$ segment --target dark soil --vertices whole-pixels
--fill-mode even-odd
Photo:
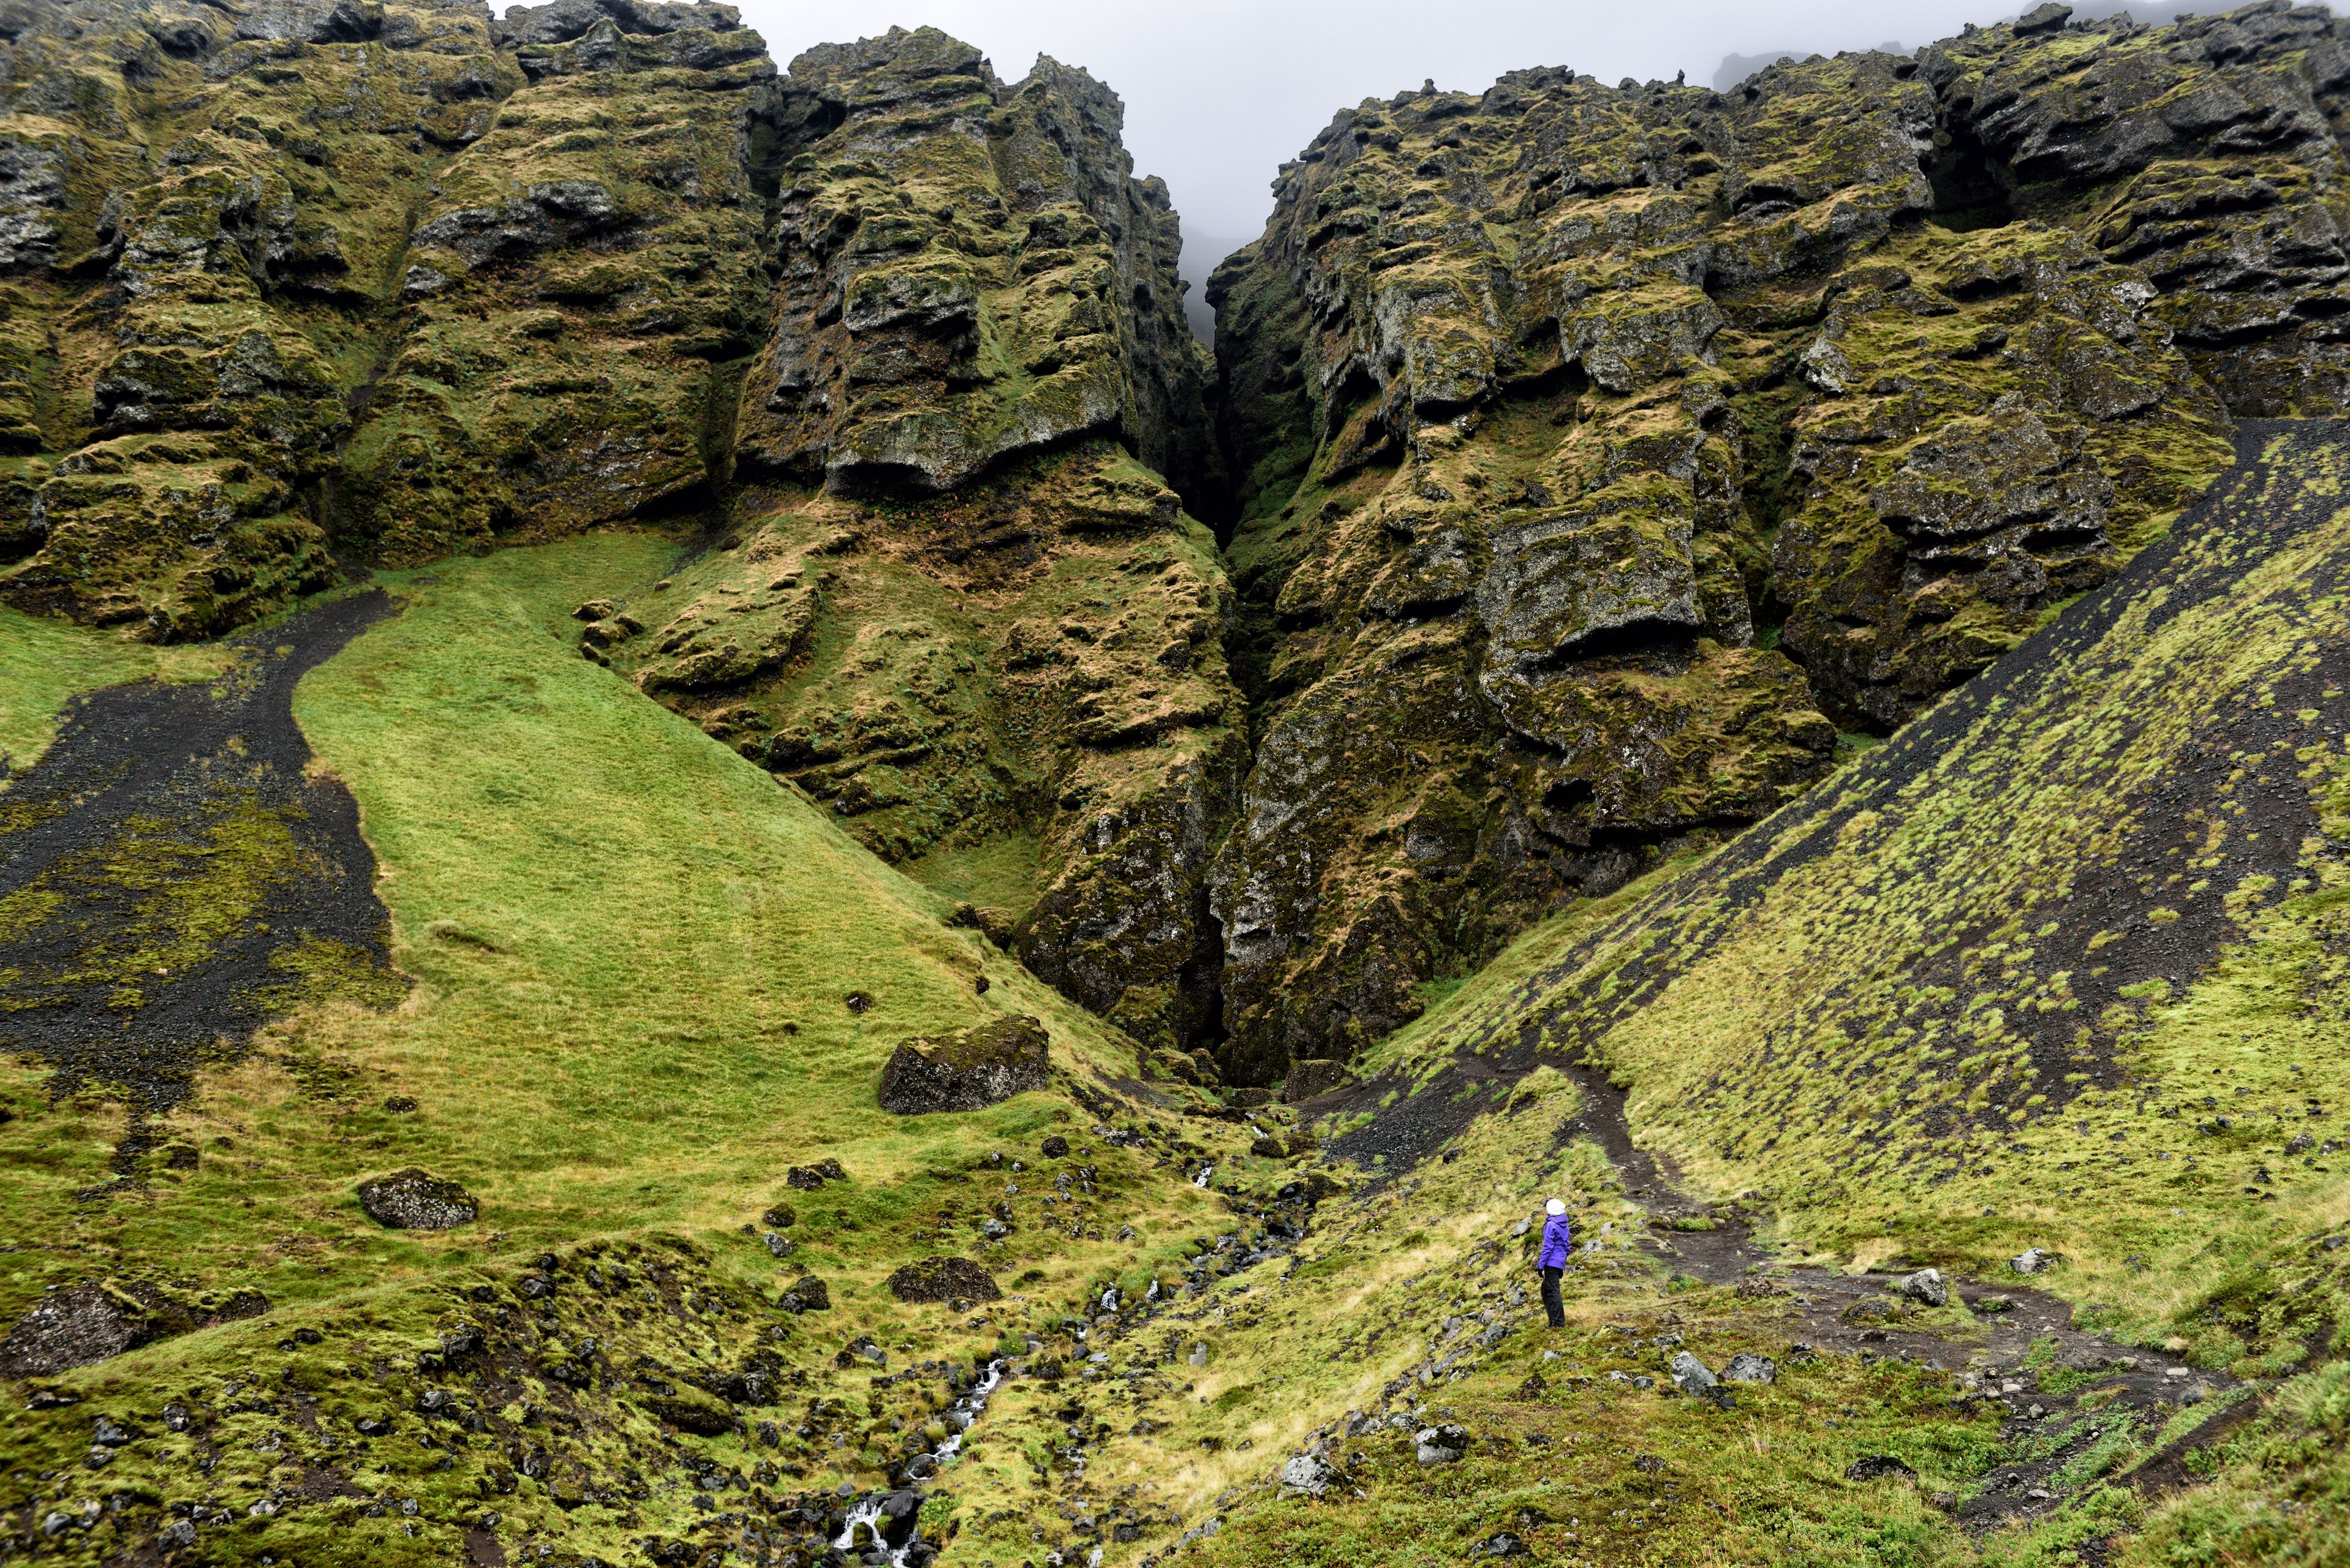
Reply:
[[[327,605],[235,639],[239,657],[227,673],[211,683],[140,682],[91,693],[73,702],[47,754],[0,793],[0,910],[14,895],[31,918],[0,928],[0,1048],[52,1064],[57,1096],[93,1087],[124,1096],[133,1110],[133,1131],[117,1162],[126,1169],[146,1147],[140,1123],[183,1097],[198,1065],[240,1048],[261,1024],[325,986],[381,998],[400,986],[389,962],[389,916],[372,889],[374,867],[350,793],[332,777],[305,777],[311,754],[290,709],[296,682],[393,607],[375,591]]]

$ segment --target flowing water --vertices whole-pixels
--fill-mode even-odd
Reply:
[[[904,1568],[921,1542],[918,1526],[901,1546],[890,1547],[882,1537],[884,1509],[895,1493],[882,1492],[858,1501],[849,1511],[841,1530],[831,1544],[869,1561],[885,1561],[895,1568]],[[929,1457],[941,1464],[959,1454],[965,1432],[977,1421],[1006,1372],[1008,1363],[1000,1358],[988,1362],[973,1385],[951,1408],[945,1419],[950,1433]],[[877,1559],[869,1555],[877,1551],[884,1555]]]

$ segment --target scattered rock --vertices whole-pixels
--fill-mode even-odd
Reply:
[[[1937,1269],[1928,1268],[1915,1272],[1901,1280],[1899,1285],[1902,1294],[1909,1300],[1935,1308],[1946,1306],[1950,1299],[1950,1290],[1947,1282]]]
[[[1675,1352],[1670,1363],[1670,1376],[1675,1386],[1685,1393],[1700,1394],[1714,1387],[1719,1380],[1713,1371],[1693,1354],[1686,1350]]]
[[[882,1108],[899,1116],[977,1110],[1024,1092],[1044,1088],[1048,1081],[1048,1036],[1038,1019],[1020,1014],[942,1035],[912,1038],[900,1043],[883,1069],[879,1093]]]
[[[1457,1425],[1447,1423],[1419,1429],[1415,1434],[1417,1462],[1424,1467],[1452,1463],[1460,1460],[1473,1439],[1472,1435]]]
[[[811,1311],[828,1311],[831,1306],[827,1286],[824,1281],[812,1274],[797,1280],[780,1298],[778,1304],[785,1311],[795,1314]]]
[[[144,1342],[148,1336],[147,1317],[131,1304],[92,1284],[83,1283],[48,1293],[26,1313],[0,1343],[0,1377],[42,1376],[101,1361]]]
[[[887,1286],[898,1299],[907,1302],[939,1302],[959,1297],[978,1301],[1000,1299],[1002,1293],[987,1271],[976,1262],[958,1257],[933,1257],[909,1263],[890,1275]]]
[[[2054,1255],[2037,1247],[2032,1247],[2010,1260],[2010,1268],[2018,1274],[2033,1275],[2045,1272],[2054,1261]]]
[[[1340,1474],[1322,1455],[1306,1453],[1290,1459],[1282,1467],[1279,1476],[1280,1494],[1285,1497],[1303,1496],[1319,1498],[1343,1479]]]
[[[1039,1146],[1041,1155],[1050,1158],[1060,1158],[1067,1157],[1070,1147],[1066,1137],[1058,1134],[1046,1137]]]
[[[1771,1358],[1750,1353],[1741,1353],[1731,1358],[1721,1374],[1721,1381],[1735,1383],[1769,1384],[1775,1382],[1777,1366]]]
[[[640,1391],[632,1396],[637,1403],[667,1426],[700,1436],[715,1437],[733,1431],[736,1418],[732,1408],[715,1397],[691,1386],[681,1386],[673,1393]]]
[[[1284,1104],[1296,1104],[1345,1086],[1354,1081],[1346,1063],[1337,1059],[1295,1059],[1289,1065],[1282,1096]]]
[[[766,1210],[762,1216],[763,1223],[776,1230],[790,1229],[796,1221],[796,1211],[787,1204],[778,1203]]]
[[[789,1256],[795,1249],[790,1239],[775,1231],[767,1231],[763,1238],[764,1243],[773,1257],[779,1260]]]
[[[1917,1474],[1907,1463],[1893,1456],[1878,1454],[1863,1456],[1847,1467],[1845,1472],[1846,1479],[1857,1481],[1864,1481],[1896,1477],[1914,1481]]]
[[[847,1178],[845,1169],[837,1159],[829,1158],[806,1167],[794,1166],[787,1168],[785,1179],[787,1187],[796,1190],[813,1191],[820,1189],[828,1181],[843,1180]]]
[[[475,1199],[459,1184],[432,1176],[421,1168],[411,1168],[361,1182],[357,1190],[361,1206],[370,1218],[389,1229],[442,1231],[473,1222],[480,1210]]]
[[[1513,1533],[1507,1532],[1500,1532],[1477,1543],[1471,1550],[1472,1558],[1503,1558],[1527,1555],[1530,1550],[1524,1541]]]

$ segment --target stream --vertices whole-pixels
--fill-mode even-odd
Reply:
[[[871,1565],[889,1564],[891,1568],[910,1568],[931,1556],[920,1534],[919,1511],[922,1494],[910,1488],[861,1498],[852,1507],[832,1545]],[[987,1362],[974,1384],[951,1407],[944,1419],[950,1433],[928,1456],[933,1462],[931,1472],[960,1452],[964,1435],[983,1413],[991,1397],[1005,1376],[1008,1362],[1000,1357]]]

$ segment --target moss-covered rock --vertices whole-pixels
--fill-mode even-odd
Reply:
[[[1239,667],[1264,734],[1241,822],[1218,868],[1234,1073],[1269,1080],[1290,1054],[1340,1054],[1418,1012],[1417,988],[1551,901],[1612,886],[1662,843],[1768,813],[1825,769],[1837,728],[1887,732],[2015,646],[2059,604],[2110,578],[2226,461],[2230,414],[2331,413],[2344,405],[2342,351],[2328,323],[2344,268],[2341,30],[2322,10],[2269,5],[2162,29],[2059,16],[1977,30],[1905,59],[1870,53],[1774,65],[1730,92],[1522,70],[1479,95],[1411,91],[1342,112],[1279,177],[1272,223],[1215,275],[1222,426],[1240,516],[1230,550],[1243,601]],[[1420,824],[1437,777],[1468,807],[1448,838]]]

